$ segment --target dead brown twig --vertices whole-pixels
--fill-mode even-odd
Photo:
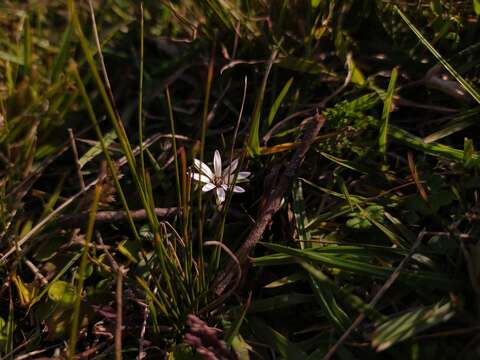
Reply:
[[[115,223],[127,221],[127,212],[123,210],[118,210],[116,211],[100,211],[96,213],[95,218],[96,223]],[[58,220],[62,226],[75,227],[85,224],[88,218],[88,210],[77,214],[60,216]],[[174,214],[178,213],[178,208],[174,207],[170,208],[155,208],[154,211],[158,218],[166,218]],[[130,211],[130,214],[133,220],[142,220],[147,219],[147,214],[145,209]]]
[[[260,210],[255,224],[243,244],[237,251],[235,255],[241,265],[245,264],[248,258],[248,255],[260,239],[268,226],[271,222],[273,215],[280,209],[283,196],[286,191],[293,180],[297,171],[307,152],[314,141],[325,121],[324,117],[317,113],[312,117],[310,126],[306,127],[302,139],[299,141],[291,160],[281,173],[281,164],[274,166],[273,170],[265,181],[265,190],[262,198]],[[214,287],[217,294],[222,294],[232,280],[234,275],[236,274],[235,269],[238,265],[230,261],[217,277],[214,282]]]

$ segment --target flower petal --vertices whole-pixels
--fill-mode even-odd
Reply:
[[[203,193],[204,192],[208,192],[212,190],[216,187],[214,184],[210,183],[206,183],[202,188]]]
[[[206,164],[201,161],[197,159],[193,159],[194,165],[194,166],[197,170],[205,175],[210,179],[213,180],[214,176],[213,172],[211,170]]]
[[[237,181],[240,181],[245,180],[249,177],[251,173],[247,171],[241,171],[243,172],[239,172],[237,176]]]
[[[192,173],[191,176],[194,180],[199,182],[206,183],[210,183],[211,181],[212,180],[208,177],[202,174],[196,173]]]
[[[234,159],[223,171],[222,176],[225,178],[231,175],[230,178],[233,178],[233,174],[235,171],[238,165],[239,159],[237,158],[238,159]]]
[[[233,188],[233,192],[238,193],[244,193],[245,191],[242,187],[238,186],[234,186]]]
[[[222,163],[220,154],[218,150],[215,150],[213,163],[214,165],[214,172],[216,177],[220,178],[222,175]]]
[[[218,187],[216,188],[217,204],[222,204],[225,200],[225,192],[223,188],[222,187]]]

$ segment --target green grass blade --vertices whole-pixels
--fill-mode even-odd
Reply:
[[[347,303],[352,308],[364,314],[368,317],[373,320],[386,320],[387,318],[371,307],[360,298],[343,288],[338,286],[331,280],[320,270],[316,267],[303,259],[297,258],[297,262],[309,273],[318,281],[332,289],[334,291],[338,293],[338,295],[342,297],[343,301]]]
[[[312,275],[308,274],[310,286],[319,304],[330,321],[341,331],[345,331],[351,321],[348,316],[338,304],[332,291],[321,283]],[[302,249],[312,247],[310,231],[307,230],[308,218],[307,220],[306,214],[301,181],[296,181],[293,186],[292,193],[293,209],[297,231],[300,239],[300,245]]]
[[[167,103],[169,122],[170,120],[170,128],[172,136],[172,143],[173,153],[175,168],[175,176],[177,195],[178,206],[181,207],[182,205],[182,201],[180,181],[180,174],[178,158],[176,139],[175,124],[173,113],[173,109],[171,101],[170,93],[168,87],[167,87],[165,91]]]
[[[461,162],[463,161],[464,154],[463,150],[456,149],[445,145],[433,142],[431,143],[426,143],[420,138],[398,127],[391,125],[389,131],[389,137],[393,140],[395,140],[409,147],[423,152],[429,155],[442,158],[445,158],[456,161]],[[473,165],[480,166],[480,156],[477,152],[472,155],[471,161]]]
[[[125,155],[143,206],[147,213],[149,221],[156,232],[158,228],[158,220],[149,207],[143,184],[138,174],[136,167],[136,161],[127,135],[122,122],[115,110],[107,91],[98,71],[88,42],[83,32],[74,3],[74,0],[68,0],[71,21],[78,38],[87,62],[107,111],[108,116],[118,136],[124,155]]]
[[[477,108],[463,112],[455,117],[440,130],[434,132],[423,138],[423,141],[428,144],[428,143],[435,142],[446,137],[456,133],[476,124],[478,121],[478,116],[480,112]]]
[[[126,212],[130,227],[136,239],[140,242],[140,238],[134,222],[130,214],[130,210],[126,198],[119,181],[115,166],[111,158],[102,133],[101,132],[96,116],[86,90],[75,63],[71,63],[69,71],[72,73],[76,81],[85,105],[90,121],[91,121],[97,136],[100,142],[101,147],[107,162],[108,167],[123,206]]]
[[[389,121],[395,89],[396,82],[398,74],[398,69],[394,68],[392,71],[391,76],[386,95],[384,102],[383,110],[381,120],[380,127],[379,142],[378,140],[380,154],[386,157],[386,154],[388,138]]]
[[[261,242],[262,245],[270,249],[284,254],[325,265],[328,267],[342,269],[350,272],[354,274],[381,279],[387,279],[391,274],[393,270],[392,268],[383,267],[375,265],[367,264],[362,261],[353,260],[305,250],[300,250],[276,244]],[[413,281],[431,288],[446,289],[450,289],[458,288],[463,283],[448,278],[445,274],[441,273],[422,271],[412,271],[404,270],[400,276],[400,280],[406,283]],[[259,262],[257,258],[255,262]]]
[[[94,197],[89,212],[85,242],[78,272],[77,296],[74,305],[72,317],[71,332],[69,348],[69,359],[74,359],[75,355],[78,333],[80,313],[80,308],[85,277],[85,273],[88,260],[88,254],[91,240],[92,240],[95,222],[95,217],[102,190],[102,186],[98,183],[95,188]]]
[[[297,360],[307,360],[307,355],[300,347],[295,344],[290,342],[286,337],[277,331],[267,325],[264,321],[256,317],[249,320],[249,324],[252,329],[254,334],[256,338],[269,345],[273,349],[277,351],[281,356],[282,359]]]
[[[101,143],[99,141],[98,143],[94,145],[88,150],[83,154],[79,160],[79,164],[80,168],[82,168],[88,163],[103,152]],[[107,147],[109,146],[115,141],[113,140],[117,139],[117,135],[115,131],[110,131],[103,136],[103,140],[106,148]]]
[[[32,47],[33,49],[32,40],[32,34],[30,20],[30,16],[26,16],[24,25],[23,42],[23,58],[24,72],[27,76],[31,74],[32,58]]]
[[[274,102],[270,110],[267,120],[267,125],[270,127],[281,105],[283,100],[287,94],[293,82],[293,77],[286,82],[281,91]]]
[[[70,47],[72,36],[74,32],[70,22],[67,27],[62,36],[60,50],[55,59],[54,64],[51,71],[51,81],[55,81],[62,70],[65,67],[68,56],[68,54]]]
[[[258,155],[260,152],[260,128],[262,108],[269,74],[271,70],[273,64],[278,54],[278,50],[274,50],[271,56],[264,75],[261,86],[257,95],[255,106],[252,116],[249,134],[247,141],[247,148],[251,156],[252,155]]]
[[[428,41],[422,34],[408,18],[400,9],[397,5],[394,5],[394,8],[401,17],[422,43],[435,57],[445,68],[460,84],[479,104],[480,102],[480,95],[473,85],[459,74],[449,63]]]
[[[380,324],[375,330],[372,336],[372,346],[378,351],[383,351],[400,342],[404,341],[425,330],[442,322],[449,320],[454,315],[455,310],[450,302],[440,302],[430,307],[424,307],[412,310],[400,316],[392,318]]]
[[[140,58],[139,81],[138,108],[138,121],[139,135],[140,157],[140,169],[143,181],[144,188],[146,188],[145,179],[146,174],[145,171],[145,164],[143,143],[145,122],[144,119],[143,108],[144,68],[144,15],[143,4],[141,1],[140,6]]]

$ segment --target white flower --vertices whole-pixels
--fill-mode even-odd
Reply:
[[[226,191],[233,185],[233,192],[238,193],[242,193],[246,191],[241,187],[233,184],[233,181],[235,177],[235,171],[238,165],[238,159],[233,160],[231,164],[222,171],[222,163],[220,154],[217,149],[214,154],[213,166],[214,172],[203,162],[197,159],[193,159],[193,166],[198,172],[191,175],[194,180],[203,184],[202,191],[207,192],[215,189],[216,198],[219,205],[225,201],[226,195]],[[240,171],[237,176],[236,182],[246,181],[251,172],[244,171]]]

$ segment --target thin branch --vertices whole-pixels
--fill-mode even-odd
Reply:
[[[30,260],[26,259],[24,259],[24,262],[34,274],[36,278],[40,279],[39,280],[42,284],[44,286],[48,285],[48,280],[43,275],[40,271]]]
[[[122,210],[116,211],[100,211],[96,213],[95,219],[96,223],[115,223],[127,221],[128,217],[126,211]],[[63,226],[75,227],[85,223],[88,217],[88,211],[83,212],[71,215],[64,215],[59,217],[59,223]],[[154,211],[157,217],[163,219],[179,212],[177,207],[173,207],[171,208],[155,208]],[[148,218],[145,209],[129,211],[133,220],[144,220]]]

